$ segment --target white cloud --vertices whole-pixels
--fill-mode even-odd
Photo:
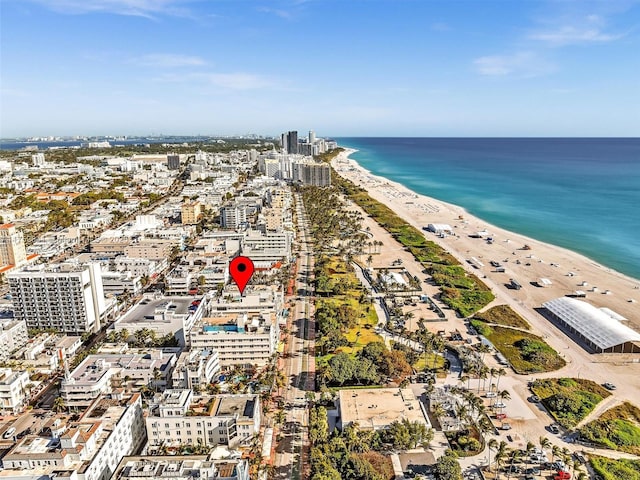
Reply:
[[[243,73],[215,73],[204,76],[213,85],[227,89],[238,90],[245,90],[258,89],[272,86],[272,82],[265,77],[259,75]]]
[[[59,13],[70,14],[107,13],[128,16],[139,16],[152,19],[159,15],[184,16],[189,16],[189,11],[185,8],[180,6],[186,0],[33,0],[33,1]]]
[[[511,76],[530,77],[539,76],[550,72],[554,70],[554,66],[533,52],[524,51],[509,55],[496,55],[479,57],[472,62],[475,69],[479,74],[487,76]]]
[[[166,74],[156,79],[157,81],[168,82],[194,83],[203,86],[212,86],[228,90],[252,90],[273,87],[275,84],[273,80],[265,76],[255,74],[238,72],[240,73],[198,73],[176,74]]]
[[[203,66],[207,64],[205,60],[199,57],[186,55],[174,54],[149,54],[131,60],[132,62],[143,66],[156,67],[190,67]]]
[[[616,34],[606,33],[596,26],[586,27],[563,26],[555,30],[535,33],[530,35],[530,39],[541,41],[551,46],[560,46],[580,44],[601,43],[608,43],[622,38],[624,34]]]
[[[589,14],[581,17],[556,21],[554,27],[539,30],[533,32],[529,35],[529,39],[543,42],[551,46],[556,47],[568,45],[603,43],[615,41],[625,36],[626,34],[605,32],[607,22],[606,18],[597,14]]]

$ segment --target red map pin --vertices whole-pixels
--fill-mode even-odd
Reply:
[[[238,287],[241,295],[252,276],[255,269],[254,265],[251,259],[245,256],[237,256],[229,263],[229,272],[232,278]]]

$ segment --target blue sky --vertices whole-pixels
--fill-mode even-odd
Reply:
[[[569,1],[289,0],[0,0],[0,136],[123,134],[277,134],[288,129],[313,130],[323,136],[640,136],[640,3],[628,1]]]

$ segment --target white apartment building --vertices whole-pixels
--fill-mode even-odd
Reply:
[[[13,300],[15,316],[17,320],[26,322],[27,327],[41,330],[52,329],[64,333],[73,333],[96,332],[100,330],[101,318],[107,309],[103,288],[100,265],[96,263],[82,265],[70,263],[42,265],[28,267],[7,274]]]
[[[111,270],[119,272],[131,272],[132,275],[136,277],[146,277],[153,278],[167,268],[168,264],[167,259],[157,259],[153,260],[144,258],[134,258],[122,255],[110,261],[109,266]]]
[[[219,360],[222,367],[254,365],[265,365],[276,350],[279,337],[279,328],[275,313],[267,311],[254,311],[256,312],[243,313],[219,314],[214,317],[203,318],[201,322],[194,327],[191,333],[191,348],[212,349],[218,352]]]
[[[247,206],[243,205],[230,205],[220,208],[220,219],[222,228],[233,229],[237,229],[241,226],[247,223]]]
[[[103,288],[105,295],[120,295],[126,292],[134,296],[141,292],[143,287],[141,278],[132,274],[131,272],[118,272],[102,271],[102,278]]]
[[[209,456],[199,455],[174,455],[170,456],[133,456],[123,458],[114,476],[114,480],[156,480],[160,478],[169,478],[173,480],[191,480],[195,479],[204,480],[249,480],[249,467],[247,459],[214,459]]]
[[[15,225],[11,223],[0,225],[0,266],[6,265],[21,266],[27,262],[27,256],[22,232],[16,229]]]
[[[11,353],[25,346],[28,340],[28,332],[26,324],[24,321],[17,321],[13,319],[8,319],[0,321],[0,361],[6,361],[12,358]]]
[[[158,349],[152,349],[150,354],[103,354],[89,355],[68,375],[61,381],[60,394],[69,408],[85,408],[101,395],[111,393],[113,389],[113,380],[117,379],[122,382],[132,383],[137,386],[148,385],[159,389],[171,382],[171,373],[176,361],[176,355],[166,353]]]
[[[254,263],[257,267],[267,267],[276,262],[281,261],[285,263],[289,261],[291,254],[291,250],[292,232],[282,231],[278,232],[268,231],[265,234],[252,230],[245,233],[242,242],[242,254],[251,258]]]
[[[209,446],[226,445],[232,448],[245,444],[260,430],[261,418],[260,400],[258,395],[235,395],[195,396],[191,390],[183,389],[169,389],[156,396],[149,406],[149,415],[145,418],[147,430],[148,446],[150,450],[162,445],[173,446],[196,444],[200,443]]]
[[[170,333],[174,335],[180,346],[188,346],[190,332],[193,327],[203,316],[208,304],[208,296],[164,296],[157,294],[147,294],[135,307],[131,309],[121,318],[117,320],[114,327],[117,332],[125,329],[132,335],[138,330],[145,328],[152,330],[160,337]]]
[[[173,370],[171,380],[172,388],[177,389],[196,389],[203,387],[212,382],[220,371],[220,365],[218,353],[214,350],[191,349],[190,351],[182,351]]]
[[[19,414],[28,401],[27,395],[26,386],[30,381],[28,371],[14,371],[8,368],[0,368],[0,410],[2,415],[11,414]]]
[[[95,400],[78,421],[66,424],[66,431],[59,436],[49,437],[30,435],[18,441],[3,458],[3,467],[2,478],[17,480],[35,479],[45,480],[108,480],[112,478],[122,457],[138,452],[146,441],[146,432],[143,417],[141,395],[137,393],[129,396],[110,395]]]

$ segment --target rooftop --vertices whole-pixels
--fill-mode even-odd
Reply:
[[[543,306],[572,328],[583,335],[599,348],[605,350],[627,342],[640,342],[640,333],[619,322],[622,317],[608,309],[604,311],[595,307],[588,303],[570,297],[562,297],[544,303]]]
[[[424,415],[419,402],[410,389],[388,388],[378,389],[348,389],[340,390],[339,395],[340,417],[341,415],[343,426],[355,422],[359,424],[360,428],[376,430],[386,428],[392,423],[397,420],[407,419],[412,422],[417,421],[428,426],[429,422]]]

